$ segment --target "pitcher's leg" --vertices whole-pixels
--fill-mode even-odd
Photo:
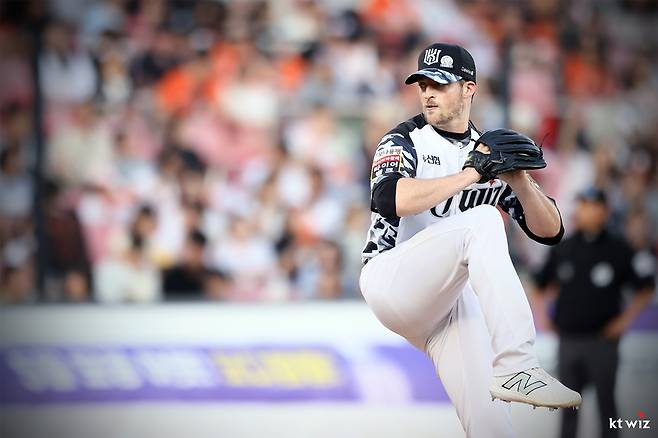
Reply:
[[[407,338],[427,337],[433,328],[453,306],[468,278],[478,296],[489,332],[494,353],[494,369],[496,375],[502,375],[539,365],[532,351],[535,335],[531,311],[523,289],[509,257],[505,233],[500,213],[493,206],[483,205],[443,220],[425,229],[400,245],[372,259],[365,268],[361,286],[364,297],[380,320],[390,329]]]
[[[467,240],[466,255],[469,273],[469,279],[480,303],[491,338],[492,348],[495,354],[493,362],[495,375],[504,375],[538,366],[538,362],[533,350],[536,334],[531,310],[525,292],[510,258],[503,221],[498,210],[490,206],[481,206],[476,213],[477,226],[472,228],[472,232]]]
[[[361,291],[366,301],[379,320],[389,329],[408,339],[426,339],[440,320],[444,319],[457,299],[467,279],[468,272],[462,260],[464,228],[459,229],[449,226],[451,220],[428,228],[396,247],[372,259],[363,269],[360,281]]]
[[[388,328],[418,345],[414,340],[427,339],[456,303],[469,276],[479,300],[490,336],[493,352],[494,375],[502,377],[517,371],[519,375],[493,380],[489,388],[491,394],[498,398],[551,407],[573,406],[580,403],[580,396],[562,385],[540,368],[532,350],[535,334],[531,311],[523,289],[509,257],[505,234],[500,214],[493,206],[479,206],[461,214],[447,218],[430,226],[403,243],[372,259],[363,270],[360,283],[363,296],[379,320]],[[535,392],[537,386],[547,387]]]
[[[489,383],[493,374],[491,363],[493,356],[488,332],[477,300],[470,286],[466,285],[449,316],[438,326],[433,336],[427,342],[427,352],[432,360],[444,386],[453,403],[468,438],[505,438],[514,436],[510,415],[509,405],[500,401],[492,402],[488,389]]]
[[[478,297],[491,338],[491,344],[494,354],[493,364],[494,374],[489,390],[492,396],[508,401],[513,401],[552,408],[579,406],[582,400],[580,394],[566,387],[540,367],[533,349],[536,334],[531,310],[523,288],[509,256],[505,231],[500,213],[492,206],[481,206],[472,210],[471,221],[476,221],[477,226],[473,226],[466,240],[465,256],[468,266],[470,281]]]

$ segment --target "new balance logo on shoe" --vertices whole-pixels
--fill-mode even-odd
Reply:
[[[510,375],[493,377],[489,390],[493,401],[497,398],[504,401],[525,403],[537,407],[546,407],[550,409],[563,408],[578,408],[582,401],[580,394],[566,387],[540,367],[535,367]]]
[[[512,390],[513,388],[518,392],[527,395],[536,390],[543,387],[547,386],[547,384],[540,380],[530,381],[531,375],[525,372],[519,372],[513,376],[508,380],[502,384],[502,387],[508,390]]]

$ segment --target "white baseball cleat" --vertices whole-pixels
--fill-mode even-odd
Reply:
[[[535,407],[547,407],[552,410],[556,408],[578,408],[582,401],[580,394],[568,388],[540,367],[536,367],[509,375],[494,377],[489,389],[493,400],[497,398],[507,402],[517,402],[529,404]]]

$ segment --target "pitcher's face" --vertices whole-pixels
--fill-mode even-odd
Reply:
[[[422,78],[418,81],[419,93],[423,113],[428,123],[436,127],[444,126],[452,120],[461,116],[465,109],[464,86],[464,81],[458,81],[447,84],[440,84],[428,78]]]

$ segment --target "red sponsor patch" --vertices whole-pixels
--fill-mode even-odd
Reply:
[[[394,162],[398,163],[401,162],[401,156],[400,154],[396,154],[394,155],[389,155],[382,157],[378,159],[373,163],[373,167],[377,166],[383,163]]]
[[[401,166],[402,158],[401,153],[396,154],[392,154],[383,156],[376,159],[373,163],[371,177],[373,179],[386,173],[395,172],[399,171]]]

